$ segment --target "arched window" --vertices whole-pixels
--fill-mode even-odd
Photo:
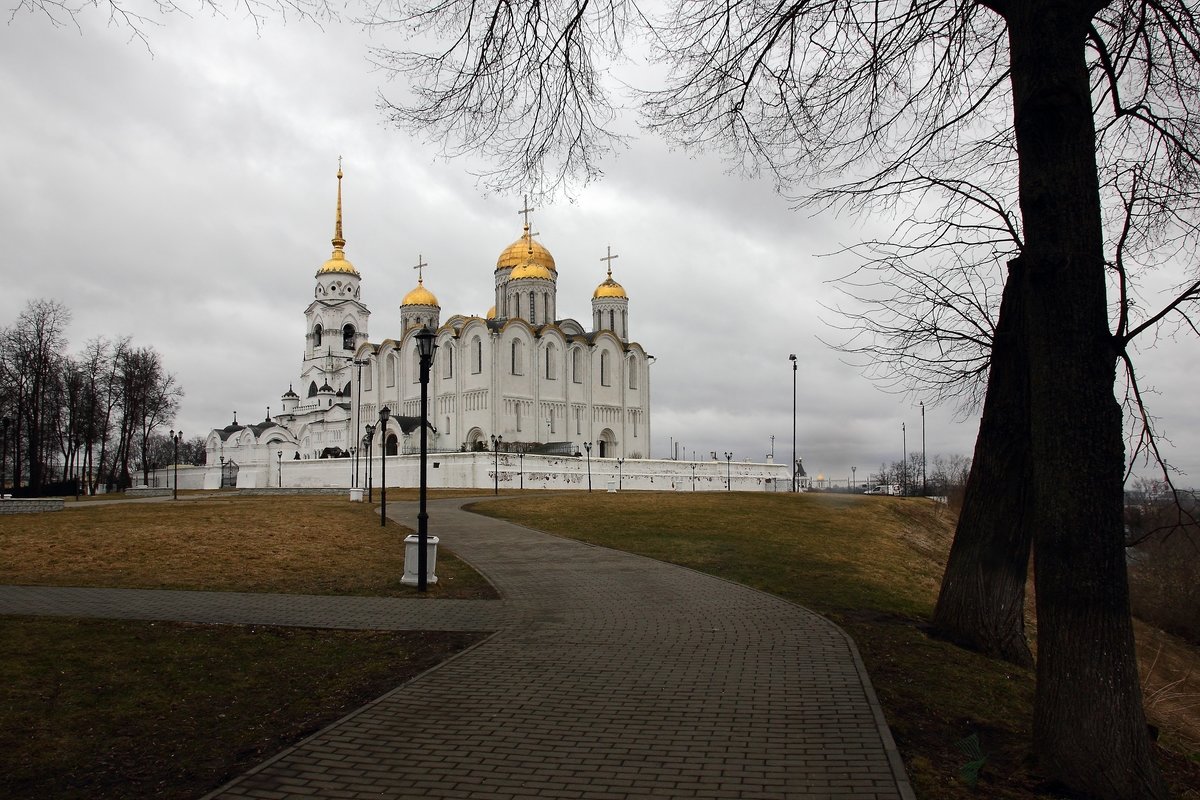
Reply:
[[[609,322],[608,329],[615,332],[616,331],[615,320],[615,312],[610,309],[609,312]]]
[[[346,324],[343,328],[343,349],[348,350],[353,350],[355,347],[355,330],[352,324]]]
[[[572,348],[571,356],[572,381],[577,384],[582,383],[583,378],[582,361],[582,357],[580,348]]]
[[[363,391],[371,391],[373,388],[373,372],[375,365],[374,363],[368,363],[363,374]]]
[[[637,377],[638,373],[638,363],[636,357],[631,357],[627,362],[627,366],[629,374],[629,389],[638,389],[638,381]]]
[[[395,434],[389,433],[386,439],[386,455],[393,456],[397,455],[398,451],[398,440]]]
[[[396,382],[396,360],[393,354],[389,354],[386,359],[386,386],[395,386]]]
[[[453,344],[449,343],[443,348],[439,348],[441,351],[443,370],[442,378],[448,379],[453,377],[454,359],[454,348]]]
[[[414,345],[412,355],[413,356],[412,361],[413,366],[412,375],[412,383],[418,383],[420,378],[420,354],[419,349]]]
[[[472,373],[479,374],[482,370],[482,343],[480,337],[477,336],[473,338],[471,345],[472,357]]]
[[[320,347],[322,342],[323,327],[318,323],[314,328],[313,333],[313,341],[314,347]]]
[[[556,377],[556,349],[553,344],[547,344],[545,355],[545,378],[548,380],[554,380]]]
[[[530,290],[529,297],[529,322],[532,324],[536,324],[536,308],[535,293]]]
[[[516,375],[523,375],[523,352],[524,346],[522,340],[518,339],[513,339],[511,346],[511,374]]]
[[[343,390],[343,396],[349,399],[352,395],[352,385],[350,381],[348,381]]]
[[[515,411],[515,426],[517,431],[522,431],[523,413],[523,404],[517,401]]]
[[[610,380],[609,353],[606,351],[601,351],[600,356],[600,382],[602,386],[606,386],[610,385]]]
[[[627,311],[623,310],[622,313],[622,325],[621,334],[623,339],[628,339],[627,326]]]
[[[314,380],[310,385],[308,392],[308,397],[315,397],[317,393],[318,389]]]
[[[594,317],[594,329],[598,331],[601,329],[602,321],[602,311],[596,310]]]
[[[543,295],[544,304],[544,319],[546,323],[551,323],[554,321],[551,314],[550,307],[550,295],[548,293]]]

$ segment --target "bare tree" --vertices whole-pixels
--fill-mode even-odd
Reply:
[[[450,47],[384,62],[425,81],[397,119],[452,137],[489,132],[465,143],[503,157],[497,176],[595,174],[587,160],[571,156],[611,104],[596,59],[621,55],[620,34],[630,18],[642,23],[669,71],[666,85],[645,101],[650,126],[685,146],[723,146],[747,171],[766,170],[782,185],[823,175],[851,176],[832,190],[836,196],[890,196],[911,177],[945,175],[935,160],[967,157],[982,142],[1011,140],[1021,244],[1010,270],[994,336],[1014,341],[1013,349],[991,363],[993,388],[1027,411],[1015,424],[1028,452],[1013,456],[1028,467],[1028,521],[1019,525],[1037,541],[1039,649],[1035,744],[1048,774],[1069,787],[1101,797],[1162,797],[1166,792],[1149,755],[1134,664],[1121,526],[1122,414],[1112,392],[1123,343],[1109,331],[1105,212],[1100,190],[1128,154],[1152,166],[1156,184],[1169,190],[1194,186],[1200,37],[1191,8],[1178,0],[1043,3],[1021,0],[916,5],[868,0],[680,2],[666,19],[640,21],[627,5],[594,6],[578,1],[479,4],[452,0],[394,14],[419,30],[449,33]],[[1006,493],[1012,472],[1002,480],[976,482],[1005,514],[1026,498]],[[1162,193],[1159,222],[1187,206]],[[504,127],[486,127],[500,108],[511,109]],[[554,146],[520,128],[523,123],[548,136]],[[556,123],[565,118],[575,122],[565,134]],[[565,157],[546,168],[546,155]]]

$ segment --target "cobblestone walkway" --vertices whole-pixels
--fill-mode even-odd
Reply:
[[[675,566],[536,532],[459,510],[460,499],[430,504],[431,529],[451,549],[485,573],[505,598],[498,601],[447,601],[254,595],[250,594],[1,587],[0,614],[47,614],[382,629],[495,630],[497,634],[258,767],[208,797],[213,798],[823,798],[907,800],[913,796],[857,652],[842,631],[813,613],[768,595]],[[393,517],[415,527],[415,503],[395,504]]]

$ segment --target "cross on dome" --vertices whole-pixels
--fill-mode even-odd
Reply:
[[[418,256],[418,263],[411,268],[418,270],[419,284],[423,284],[423,269],[429,265],[423,261],[423,257],[420,253]]]
[[[599,260],[607,262],[607,274],[610,279],[612,274],[611,265],[611,261],[619,257],[618,255],[613,255],[611,252],[611,244],[607,248],[607,255]]]

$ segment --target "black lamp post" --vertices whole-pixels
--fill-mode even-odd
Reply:
[[[733,456],[732,452],[725,452],[724,455],[727,461],[727,491],[731,491],[731,460]]]
[[[623,489],[623,479],[622,466],[625,459],[622,457],[618,457],[617,460],[618,465],[619,481],[619,491]]]
[[[499,447],[502,441],[502,436],[493,434],[490,437],[494,453],[494,494],[498,496],[498,455]]]
[[[923,401],[920,402],[921,416],[922,446],[922,496],[928,496],[926,472],[926,446],[925,423],[925,410]]]
[[[695,472],[696,466],[694,460],[691,464],[692,478],[692,488],[693,492],[696,491],[696,479]]]
[[[357,453],[357,447],[350,446],[349,451],[351,462],[351,471],[350,482],[351,488],[355,488],[355,482],[356,476],[354,471],[354,467],[356,463]]]
[[[584,446],[587,456],[588,486],[589,493],[592,492],[592,483],[590,467],[590,453],[592,446],[592,442],[585,442]]]
[[[9,417],[2,417],[3,442],[0,446],[0,496],[2,496],[6,487],[7,463],[7,435],[11,420]]]
[[[852,486],[851,488],[852,492],[856,490],[856,466],[851,466],[852,474]]]
[[[373,469],[372,456],[373,438],[375,426],[368,423],[365,427],[365,433],[363,439],[363,446],[366,450],[366,456],[367,464],[366,469],[367,475],[368,503],[373,501],[372,491],[373,485]]]
[[[282,460],[283,450],[277,451],[278,465],[278,488],[282,488]]]
[[[427,491],[427,448],[428,426],[427,422],[428,408],[428,385],[430,377],[430,370],[436,345],[434,332],[426,325],[415,336],[420,362],[421,404],[420,441],[420,473],[418,527],[418,592],[427,591],[427,575],[428,569],[427,558],[428,516],[426,511]]]
[[[523,461],[525,454],[523,450],[518,453],[519,466],[520,482],[520,489],[523,490]]]
[[[386,525],[386,471],[387,423],[390,417],[390,410],[388,406],[384,406],[379,412],[379,428],[381,439],[381,527]]]
[[[182,431],[169,430],[169,437],[173,443],[174,457],[174,478],[173,499],[178,501],[178,454],[179,444],[182,438]]]
[[[798,478],[796,466],[797,462],[796,457],[796,391],[797,369],[797,356],[790,353],[789,358],[793,366],[793,430],[792,443],[793,447],[792,468],[792,492],[798,492],[797,481]]]
[[[907,457],[906,434],[906,424],[902,421],[902,471],[901,475],[902,485],[902,496],[907,496],[907,488],[908,484],[907,477]]]

